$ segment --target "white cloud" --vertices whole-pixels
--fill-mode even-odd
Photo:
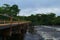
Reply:
[[[22,9],[19,15],[21,15],[28,16],[32,14],[43,13],[48,13],[52,12],[58,14],[56,15],[60,15],[59,12],[60,14],[60,8],[28,8],[26,9]]]

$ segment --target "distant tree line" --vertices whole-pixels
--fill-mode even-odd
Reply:
[[[35,15],[31,14],[33,15],[27,17],[25,16],[20,17],[24,20],[26,20],[30,21],[35,25],[60,25],[60,16],[56,16],[56,14],[54,13],[51,13],[47,14],[37,14]]]

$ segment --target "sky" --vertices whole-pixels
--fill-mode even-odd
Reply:
[[[52,12],[59,16],[60,16],[60,0],[0,0],[0,6],[4,5],[2,4],[9,4],[10,5],[17,4],[20,10],[21,9],[20,13],[19,11],[19,15],[24,16],[28,16],[32,14],[35,14],[33,15],[40,13],[38,14],[46,13],[44,14],[49,13],[51,13]]]

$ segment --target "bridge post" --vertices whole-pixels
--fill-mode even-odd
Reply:
[[[10,36],[12,36],[12,17],[10,17]]]
[[[4,23],[5,25],[5,21],[4,19]]]

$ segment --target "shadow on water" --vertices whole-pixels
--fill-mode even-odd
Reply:
[[[0,35],[0,40],[24,40],[24,35],[22,34],[12,34],[12,36],[6,36]]]
[[[41,35],[36,33],[36,30],[34,30],[34,26],[32,26],[30,25],[26,33],[23,33],[23,32],[20,34],[12,34],[11,38],[10,36],[7,36],[5,37],[6,39],[7,40],[44,40],[44,37],[43,39]],[[4,36],[0,36],[0,40],[5,40],[4,38]],[[23,29],[22,31],[24,31]]]
[[[26,32],[26,28],[23,28],[23,27],[19,29],[19,31],[16,29],[12,30],[12,34],[10,36],[10,29],[9,28],[1,30],[0,31],[0,40],[24,40],[24,36]]]
[[[34,26],[30,26],[28,30],[29,33],[34,34],[35,33]]]

